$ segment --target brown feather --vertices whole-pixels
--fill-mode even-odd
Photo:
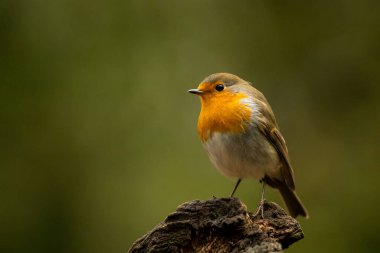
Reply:
[[[281,162],[281,171],[282,177],[287,186],[294,190],[295,188],[294,177],[292,168],[289,161],[287,148],[284,139],[278,129],[274,126],[264,119],[260,119],[260,124],[258,127],[260,131],[267,139],[273,146],[276,150]]]

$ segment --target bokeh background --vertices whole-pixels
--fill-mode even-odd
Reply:
[[[153,1],[83,0],[51,1],[45,0],[27,1],[1,0],[0,5],[0,109],[1,113],[0,150],[0,252],[126,252],[133,241],[152,228],[183,202],[195,199],[207,199],[213,196],[228,196],[235,182],[224,178],[210,164],[197,136],[196,123],[200,105],[198,98],[185,92],[190,88],[195,88],[204,77],[215,72],[232,72],[250,81],[266,95],[274,110],[287,142],[296,177],[297,190],[310,212],[310,220],[300,219],[306,238],[291,247],[288,252],[379,252],[380,167],[380,2],[375,0],[349,1]],[[260,187],[257,182],[245,180],[237,194],[253,212],[258,204]],[[267,198],[282,204],[279,194],[269,189]]]

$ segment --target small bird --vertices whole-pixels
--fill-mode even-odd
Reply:
[[[264,200],[265,184],[279,190],[292,217],[303,216],[308,218],[308,213],[295,191],[295,187],[293,171],[290,163],[286,144],[277,124],[273,111],[263,94],[248,82],[235,75],[227,73],[215,73],[205,78],[199,85],[197,89],[192,89],[188,91],[201,97],[201,109],[198,120],[198,133],[212,163],[224,176],[238,180],[232,192],[232,198],[242,179],[251,178],[259,180],[262,184],[261,200],[256,215],[261,211],[261,215],[264,219]]]

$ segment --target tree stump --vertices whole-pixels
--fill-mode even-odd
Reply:
[[[259,213],[256,217],[251,213],[247,212],[246,206],[237,198],[214,198],[206,201],[196,200],[184,203],[178,207],[176,211],[168,216],[166,219],[141,238],[134,242],[129,251],[130,253],[163,252],[234,252],[257,253],[281,252],[295,242],[303,238],[304,236],[299,223],[276,204],[272,202],[264,202],[264,220]]]

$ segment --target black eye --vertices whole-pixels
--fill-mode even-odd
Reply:
[[[215,86],[215,89],[218,91],[222,91],[224,89],[224,85],[223,84],[219,84]]]

